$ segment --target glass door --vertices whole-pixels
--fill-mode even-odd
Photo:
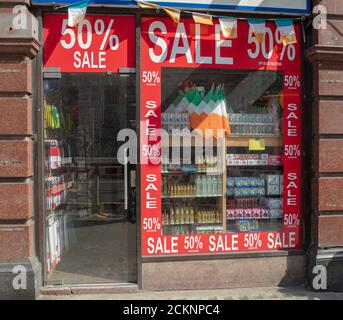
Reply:
[[[117,140],[118,131],[128,128],[135,130],[135,74],[62,73],[61,79],[44,79],[44,125],[45,147],[45,200],[46,238],[46,283],[64,285],[97,283],[136,282],[136,249],[135,188],[133,184],[135,172],[133,165],[125,164],[123,157],[118,151],[123,142]]]

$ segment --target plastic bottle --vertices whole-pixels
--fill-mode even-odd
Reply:
[[[222,195],[222,181],[221,176],[217,176],[217,189],[218,195]]]
[[[174,212],[173,207],[171,207],[170,212],[170,224],[173,225],[175,224],[175,216]]]
[[[213,176],[212,179],[212,191],[214,196],[217,196],[218,194],[218,187],[217,176]]]
[[[206,196],[208,193],[208,189],[207,185],[208,185],[207,177],[205,176],[203,176],[202,179],[202,190],[201,194],[202,196]]]
[[[200,196],[201,194],[202,196],[202,185],[201,176],[198,175],[196,178],[196,195]]]
[[[184,207],[182,206],[179,211],[180,219],[179,217],[179,222],[180,224],[184,224],[185,223],[184,218],[185,218],[185,214]]]
[[[190,209],[190,214],[189,223],[193,224],[195,219],[194,214],[194,210],[192,206]]]
[[[189,223],[189,207],[187,206],[184,211],[184,223],[187,224]]]

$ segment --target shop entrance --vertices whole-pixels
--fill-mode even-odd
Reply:
[[[125,164],[125,152],[117,152],[124,143],[116,138],[121,129],[135,130],[136,99],[135,94],[136,77],[131,73],[61,73],[59,79],[44,79],[44,125],[45,147],[45,175],[46,283],[52,285],[68,285],[83,284],[136,282],[137,275],[136,250],[135,164]]]

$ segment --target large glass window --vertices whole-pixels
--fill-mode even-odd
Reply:
[[[282,42],[282,31],[275,22],[267,21],[263,25],[265,37],[256,37],[256,31],[248,21],[237,20],[237,33],[228,35],[220,19],[214,19],[211,24],[197,23],[192,18],[182,18],[177,25],[170,18],[143,17],[142,21],[141,50],[141,102],[142,148],[141,157],[145,162],[142,168],[142,179],[142,248],[144,256],[221,253],[251,251],[296,249],[301,247],[301,76],[301,27],[297,22],[293,25],[297,42],[287,44]],[[156,129],[162,129],[161,142],[156,137]]]
[[[161,117],[162,127],[171,139],[168,148],[162,148],[162,209],[163,233],[167,235],[260,231],[276,231],[282,229],[283,186],[282,137],[283,110],[282,101],[282,71],[255,71],[211,69],[162,68],[162,110]],[[182,136],[186,137],[195,130],[199,130],[200,137],[207,130],[225,129],[225,117],[229,121],[223,148],[213,147],[211,153],[206,152],[206,140],[202,150],[193,145],[173,144],[173,137]],[[218,160],[225,158],[224,165],[218,165]],[[175,159],[174,154],[180,155],[179,159]],[[182,150],[177,153],[173,148]],[[187,148],[192,149],[187,154]]]
[[[44,126],[45,148],[45,189],[46,253],[47,284],[68,284],[118,282],[136,282],[136,236],[135,213],[135,188],[130,183],[130,165],[124,165],[116,155],[121,142],[117,142],[117,134],[121,129],[130,127],[135,130],[135,75],[103,74],[73,74],[63,73],[61,79],[44,79]]]

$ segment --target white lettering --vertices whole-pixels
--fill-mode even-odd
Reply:
[[[159,29],[160,30],[162,34],[166,34],[167,32],[165,25],[161,22],[159,21],[155,21],[150,24],[149,29],[149,38],[155,45],[156,46],[160,48],[161,52],[160,54],[156,54],[154,51],[155,47],[151,48],[149,48],[149,52],[150,58],[154,63],[162,63],[165,61],[167,54],[167,44],[165,40],[159,37],[154,34],[155,29]]]

